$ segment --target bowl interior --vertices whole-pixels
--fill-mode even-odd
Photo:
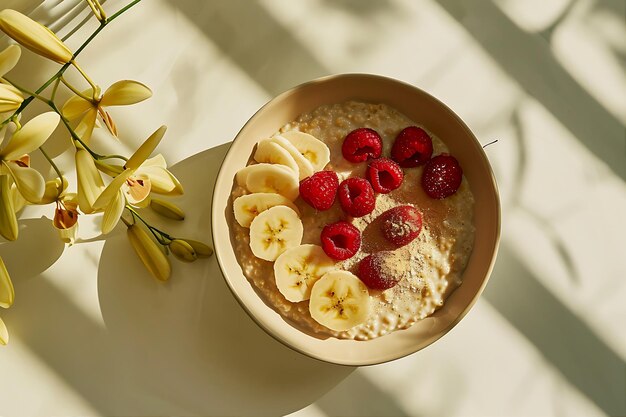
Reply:
[[[467,312],[481,293],[493,266],[499,240],[500,224],[499,198],[494,177],[482,147],[468,127],[445,105],[425,92],[410,85],[385,77],[362,74],[346,74],[323,78],[299,86],[276,97],[259,110],[240,131],[224,159],[214,190],[212,213],[212,226],[216,255],[227,283],[242,306],[257,323],[276,339],[302,353],[324,361],[347,365],[365,365],[385,362],[413,353],[432,343],[452,328]],[[235,173],[246,164],[254,146],[260,139],[270,136],[285,124],[323,104],[338,103],[352,99],[387,104],[397,109],[414,121],[423,125],[444,141],[459,161],[468,180],[475,198],[474,221],[476,229],[474,247],[463,276],[463,284],[450,295],[443,306],[432,315],[416,323],[410,328],[368,341],[339,340],[334,338],[320,339],[310,336],[289,324],[260,298],[243,274],[231,245],[229,227],[224,218],[233,184]]]

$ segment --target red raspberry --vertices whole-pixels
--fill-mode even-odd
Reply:
[[[446,153],[443,153],[429,160],[424,169],[422,176],[422,187],[428,196],[434,199],[442,199],[454,194],[460,186],[462,179],[463,172],[456,158]]]
[[[368,166],[366,174],[374,190],[379,193],[388,193],[397,188],[401,185],[403,178],[403,171],[397,163],[387,158],[380,158],[371,162]]]
[[[360,178],[348,178],[339,185],[338,194],[340,204],[344,211],[351,216],[356,217],[362,217],[372,212],[375,207],[375,197],[373,188],[367,180]]]
[[[368,128],[359,128],[349,133],[345,138],[342,147],[342,153],[345,159],[351,162],[356,163],[365,161],[369,158],[376,158],[380,157],[382,150],[382,140],[380,136],[375,130]]]
[[[360,232],[356,227],[349,223],[344,221],[339,222],[327,225],[323,228],[321,235],[321,242],[324,252],[330,257],[336,260],[344,260],[350,258],[359,250],[361,243],[361,236]]]
[[[420,233],[422,226],[422,217],[420,213],[415,207],[408,205],[395,207],[383,213],[380,217],[382,234],[388,241],[399,247],[407,244],[414,240]]]
[[[334,203],[339,183],[337,175],[334,171],[319,171],[301,181],[299,188],[300,195],[302,199],[317,210],[328,210]]]
[[[415,126],[411,126],[402,130],[397,136],[391,151],[391,158],[405,168],[418,166],[424,164],[431,158],[433,150],[432,141],[429,135],[421,128]]]
[[[392,264],[396,262],[391,252],[383,252],[385,251],[372,254],[366,257],[360,261],[357,275],[366,285],[369,289],[385,290],[393,287],[401,280],[402,276]]]

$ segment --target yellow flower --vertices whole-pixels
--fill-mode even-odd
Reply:
[[[0,175],[0,233],[6,240],[13,241],[17,240],[18,234],[18,226],[14,201],[11,188],[11,182],[8,175]]]
[[[0,83],[0,114],[5,113],[13,112],[18,109],[23,101],[23,97],[20,91],[16,88],[8,84]],[[1,118],[4,120],[4,117]]]
[[[75,131],[83,141],[88,142],[96,125],[97,116],[99,115],[107,128],[114,136],[117,136],[117,129],[111,117],[105,110],[105,107],[136,104],[151,97],[152,93],[150,89],[140,82],[129,80],[123,80],[112,84],[100,97],[100,91],[98,87],[93,95],[93,89],[84,90],[83,95],[89,97],[94,96],[99,98],[92,100],[86,100],[79,96],[73,96],[65,103],[62,109],[63,116],[67,119],[71,121],[80,119]]]
[[[45,181],[41,174],[34,169],[29,167],[27,154],[40,147],[49,137],[55,129],[60,119],[59,115],[53,112],[49,112],[38,115],[27,123],[20,129],[15,132],[0,152],[0,175],[9,175],[15,183],[19,192],[27,201],[35,204],[40,203],[45,191]]]
[[[0,12],[0,29],[23,46],[40,55],[59,63],[64,64],[72,60],[72,53],[54,33],[44,26],[33,20],[21,13],[11,9],[5,9]]]
[[[18,89],[0,79],[0,122],[5,120],[9,116],[20,106],[23,101],[23,97],[21,92]],[[0,78],[13,69],[19,60],[21,53],[21,48],[16,45],[11,45],[0,52]]]
[[[3,261],[0,256],[0,307],[9,308],[13,304],[14,298],[14,289],[10,278]],[[0,317],[0,344],[5,345],[8,343],[9,337],[7,329],[4,323]]]
[[[58,230],[60,237],[62,241],[71,245],[74,243],[78,228],[78,218],[79,214],[77,209],[79,204],[76,201],[76,194],[71,193],[64,196],[61,200],[57,201],[53,223],[54,227]]]
[[[105,188],[104,183],[91,155],[84,149],[76,149],[75,161],[77,176],[77,199],[81,211],[86,214],[90,214],[96,211],[93,206],[95,201]]]
[[[164,158],[160,155],[150,159],[146,159],[154,150],[164,135],[166,127],[162,126],[153,133],[137,150],[126,163],[123,171],[115,177],[99,196],[93,204],[94,209],[104,209],[104,217],[102,225],[102,232],[106,234],[111,231],[118,221],[127,202],[134,206],[143,206],[149,202],[148,197],[151,191],[156,193],[170,195],[181,195],[183,191],[182,186],[174,176],[167,170]]]

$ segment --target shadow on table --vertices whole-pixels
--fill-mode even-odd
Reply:
[[[178,413],[208,415],[276,415],[289,413],[313,402],[352,372],[352,368],[330,365],[308,358],[289,349],[267,335],[246,315],[226,286],[215,257],[189,264],[173,261],[173,273],[169,282],[162,284],[151,278],[134,254],[125,236],[119,235],[105,242],[99,268],[98,289],[102,313],[107,329],[108,344],[115,350],[111,359],[118,365],[116,384],[122,384],[123,399],[116,398],[113,412],[145,415]],[[177,235],[211,242],[210,209],[212,190],[217,172],[228,146],[223,145],[201,153],[179,163],[172,170],[186,187],[186,195],[176,202],[189,214],[184,224],[169,223],[166,229]]]

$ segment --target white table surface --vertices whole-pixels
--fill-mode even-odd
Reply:
[[[320,363],[292,351],[270,338],[249,319],[228,291],[214,258],[189,265],[175,263],[171,281],[163,286],[149,277],[132,252],[122,225],[105,239],[97,235],[98,220],[80,217],[80,242],[63,248],[51,226],[52,208],[29,208],[21,214],[19,241],[0,244],[0,252],[15,283],[16,299],[13,308],[0,312],[11,333],[11,343],[0,350],[0,416],[191,415],[397,416],[581,416],[626,415],[626,243],[626,70],[626,7],[622,1],[460,0],[299,0],[232,1],[152,0],[141,4],[107,28],[79,58],[84,68],[103,87],[119,79],[137,79],[153,87],[154,98],[136,106],[110,110],[122,134],[119,146],[95,137],[98,147],[128,153],[161,123],[170,127],[160,148],[187,189],[180,203],[189,215],[183,225],[167,224],[168,229],[210,242],[210,195],[221,157],[241,126],[267,100],[291,86],[322,75],[344,72],[370,72],[398,78],[427,90],[451,106],[484,142],[499,139],[487,152],[498,178],[503,204],[503,236],[498,263],[485,293],[467,317],[444,338],[417,354],[385,365],[356,369]],[[87,12],[74,19],[62,18],[77,0],[22,1],[2,0],[0,8],[14,6],[66,35]],[[11,77],[35,88],[56,68],[27,52]],[[46,147],[63,167],[74,158],[61,129]],[[70,37],[67,44],[75,48],[96,26],[92,20]],[[104,5],[111,12],[125,3],[111,0]]]

